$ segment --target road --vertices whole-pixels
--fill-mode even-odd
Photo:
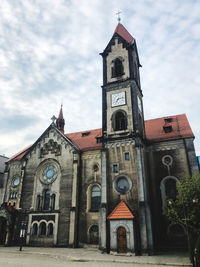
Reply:
[[[77,266],[86,267],[98,267],[102,266],[117,267],[161,267],[166,266],[166,261],[168,267],[183,266],[190,267],[187,256],[183,255],[181,257],[177,255],[151,256],[143,256],[139,257],[131,256],[117,256],[105,254],[101,254],[99,251],[92,249],[70,249],[64,248],[24,247],[20,252],[18,247],[0,247],[0,267],[64,267],[68,266],[73,267]]]

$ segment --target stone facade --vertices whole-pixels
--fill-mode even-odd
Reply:
[[[177,181],[198,171],[198,167],[193,144],[194,137],[184,114],[145,122],[143,111],[143,96],[140,84],[139,70],[140,64],[135,40],[122,25],[118,24],[113,36],[102,54],[103,61],[102,112],[103,123],[101,129],[64,135],[64,121],[62,107],[56,123],[52,123],[33,145],[13,157],[8,161],[4,177],[4,185],[0,215],[0,230],[6,232],[0,243],[15,244],[19,241],[20,228],[25,225],[27,245],[65,246],[74,247],[89,245],[96,245],[103,251],[118,251],[117,237],[118,229],[123,228],[126,244],[124,250],[137,253],[146,252],[151,253],[153,249],[162,246],[168,246],[170,242],[174,244],[173,227],[179,226],[168,225],[163,214],[167,199],[175,196],[174,189]],[[131,219],[123,218],[123,213],[119,219],[108,220],[108,216],[120,202],[124,200],[132,215]],[[185,238],[185,232],[182,228],[181,240]]]

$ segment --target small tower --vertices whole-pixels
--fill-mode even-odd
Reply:
[[[64,130],[65,122],[63,115],[62,104],[61,106],[58,118],[56,120],[56,126],[58,129],[59,130],[64,134]]]

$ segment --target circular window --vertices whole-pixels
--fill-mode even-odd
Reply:
[[[47,184],[53,183],[56,180],[57,176],[57,168],[52,164],[50,164],[46,166],[40,171],[40,179],[42,183]]]
[[[170,155],[166,155],[162,157],[162,163],[167,166],[168,166],[172,165],[173,159]]]
[[[121,194],[125,194],[129,192],[131,188],[131,183],[130,179],[127,178],[129,177],[124,176],[120,176],[116,178],[114,182],[114,187],[117,192]]]
[[[19,177],[15,177],[12,182],[12,184],[15,188],[16,187],[18,186],[20,182],[20,178]]]

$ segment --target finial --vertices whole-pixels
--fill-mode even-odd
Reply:
[[[120,15],[120,14],[123,12],[119,11],[115,14],[118,15],[118,22],[119,24],[121,20]]]
[[[57,118],[56,118],[54,114],[52,118],[51,119],[53,124],[54,122],[54,125]]]

